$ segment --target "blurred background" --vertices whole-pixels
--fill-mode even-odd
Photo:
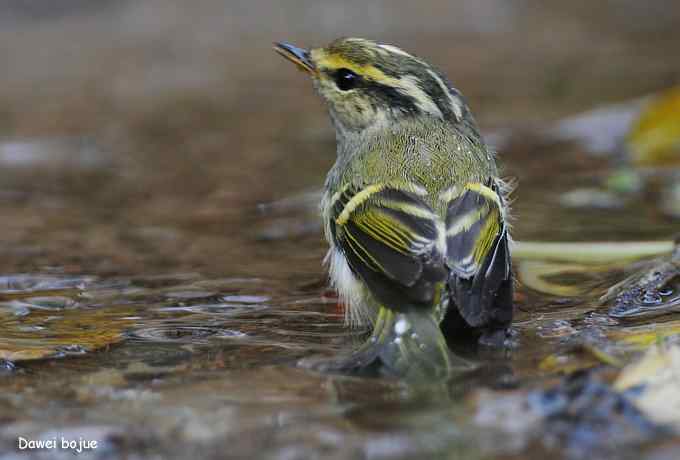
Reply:
[[[183,266],[205,265],[205,259],[216,252],[212,239],[228,232],[228,219],[239,209],[318,187],[334,157],[334,136],[324,108],[306,79],[271,51],[272,41],[286,40],[302,46],[322,45],[337,37],[354,35],[395,43],[439,66],[466,96],[485,133],[542,126],[567,115],[609,103],[625,101],[670,87],[680,81],[680,62],[675,58],[680,40],[680,5],[674,1],[605,0],[600,2],[519,0],[401,1],[277,1],[76,0],[4,0],[0,6],[0,211],[5,223],[1,236],[4,267],[52,265],[69,253],[73,263],[95,269],[130,270],[145,252],[166,255],[157,262],[160,267],[170,259]],[[500,152],[508,174],[521,178],[524,166],[518,168]],[[187,226],[200,234],[185,241],[181,230]],[[531,148],[523,156],[538,161],[544,154]],[[99,256],[78,258],[77,252]]]

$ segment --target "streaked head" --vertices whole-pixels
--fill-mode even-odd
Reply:
[[[324,47],[305,50],[286,43],[277,43],[275,50],[310,74],[318,91],[328,104],[331,115],[337,129],[345,132],[361,130],[398,121],[406,117],[434,117],[456,123],[468,116],[468,110],[462,97],[439,72],[422,60],[394,46],[356,38],[341,38]]]

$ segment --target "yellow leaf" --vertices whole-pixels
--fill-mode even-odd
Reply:
[[[646,107],[632,127],[627,136],[627,145],[633,164],[641,167],[672,165],[680,166],[680,86],[671,89],[661,94]]]
[[[614,330],[608,334],[609,338],[617,343],[630,346],[635,349],[644,349],[661,341],[668,337],[680,335],[680,321],[676,321],[633,327],[620,330]]]
[[[642,393],[635,398],[635,405],[640,409],[652,420],[658,423],[673,426],[680,430],[680,389],[680,346],[676,345],[665,346],[661,345],[656,345],[649,348],[640,360],[624,368],[614,384],[615,389],[623,391],[643,384]]]
[[[133,324],[134,321],[124,318],[134,312],[128,307],[113,307],[90,309],[67,309],[57,313],[47,310],[33,310],[28,316],[6,318],[3,322],[3,335],[0,339],[0,359],[12,361],[32,360],[58,356],[61,352],[77,350],[84,352],[91,351],[121,341],[125,329]]]

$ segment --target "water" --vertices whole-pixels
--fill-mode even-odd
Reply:
[[[583,415],[587,423],[572,419],[591,395],[554,407],[553,398],[574,398],[556,386],[560,374],[599,365],[588,346],[631,361],[636,349],[621,338],[638,335],[645,322],[624,323],[597,300],[611,282],[622,279],[629,264],[590,266],[519,261],[518,273],[531,288],[521,285],[517,295],[516,349],[504,351],[479,350],[460,343],[454,351],[474,365],[472,370],[458,372],[448,383],[409,386],[398,382],[325,375],[297,367],[300,358],[334,356],[352,346],[354,334],[343,326],[343,313],[333,293],[325,285],[321,261],[325,248],[306,199],[284,211],[309,231],[284,233],[263,239],[261,235],[277,225],[281,213],[247,204],[229,209],[227,218],[219,214],[184,216],[140,230],[115,218],[129,209],[109,207],[105,216],[82,209],[80,198],[59,196],[58,216],[44,210],[43,219],[60,219],[58,240],[88,246],[90,253],[56,252],[44,255],[39,269],[0,277],[0,356],[4,362],[0,379],[3,428],[0,437],[3,449],[15,450],[18,435],[31,439],[67,436],[95,438],[101,446],[87,454],[98,459],[132,452],[178,459],[187,456],[245,458],[308,458],[331,455],[335,458],[405,458],[459,454],[469,458],[522,455],[528,449],[557,449],[567,456],[578,456],[585,448],[610,453],[600,440],[615,438],[620,445],[645,446],[668,435],[631,408],[614,414],[606,402],[596,402],[600,415]],[[680,331],[672,314],[654,320],[656,331],[668,325],[672,335]],[[605,214],[589,226],[595,236],[611,230]],[[529,199],[517,203],[518,212],[525,216],[543,204]],[[19,244],[13,246],[20,267],[31,259]],[[186,272],[192,253],[199,254],[200,271]],[[4,203],[5,215],[24,211],[12,201]],[[670,284],[654,295],[669,298],[678,294]],[[568,223],[569,209],[543,225],[552,229],[556,218]],[[88,223],[63,217],[63,210],[75,211]],[[51,242],[55,225],[48,223],[42,241]],[[536,429],[547,430],[549,442],[533,436]],[[517,193],[531,196],[531,179]],[[62,256],[74,258],[71,265],[57,265]],[[596,394],[609,391],[598,379]],[[31,451],[37,459],[55,452]],[[658,237],[668,236],[670,227],[658,232]],[[188,245],[178,244],[176,234]],[[643,231],[640,238],[653,236]]]
[[[352,347],[359,332],[344,328],[343,313],[320,265],[326,250],[315,213],[318,187],[333,160],[334,140],[323,109],[304,80],[269,51],[270,44],[310,25],[292,27],[271,18],[267,34],[260,25],[274,5],[243,7],[226,27],[219,1],[189,10],[180,5],[155,10],[152,2],[107,2],[106,16],[78,17],[60,11],[56,19],[33,25],[18,6],[15,13],[24,20],[0,29],[3,44],[18,30],[24,31],[25,47],[3,47],[12,63],[0,91],[0,350],[0,459],[72,458],[70,449],[19,450],[18,438],[94,440],[99,444],[82,458],[388,459],[411,458],[581,458],[587,453],[600,458],[679,458],[680,442],[634,406],[635,392],[622,394],[611,387],[619,368],[637,359],[643,349],[659,340],[677,342],[680,331],[677,302],[680,288],[670,260],[588,264],[518,259],[514,349],[488,350],[465,342],[452,344],[453,352],[472,366],[455,373],[448,381],[416,385],[319,373],[296,365],[302,359],[334,356]],[[518,5],[500,8],[493,2],[467,2],[470,22],[452,35],[475,31],[469,41],[447,40],[451,49],[441,47],[444,28],[414,40],[411,21],[390,15],[381,26],[443,66],[470,98],[485,130],[498,146],[506,174],[516,178],[514,235],[519,240],[562,241],[669,240],[679,227],[655,200],[655,174],[645,193],[608,197],[603,208],[584,206],[589,190],[597,189],[618,163],[599,152],[592,156],[574,134],[582,123],[570,121],[567,139],[549,120],[612,100],[634,99],[606,123],[628,118],[638,96],[663,87],[678,68],[667,56],[676,49],[676,28],[654,25],[655,41],[636,63],[607,50],[638,49],[642,18],[633,31],[607,13],[602,16],[616,31],[601,37],[601,26],[564,7],[561,13]],[[530,24],[550,24],[576,42],[556,52]],[[335,24],[332,4],[308,10],[309,19]],[[580,58],[594,61],[592,72],[564,72]],[[79,53],[68,52],[79,33],[93,38]],[[612,285],[627,278],[632,289],[611,291],[606,302],[600,299]],[[34,58],[44,48],[61,59],[49,65]],[[583,38],[570,35],[569,23],[583,28]],[[611,149],[621,140],[607,138],[596,144]],[[534,43],[535,58],[517,52]],[[602,135],[626,132],[608,124]],[[316,31],[308,40],[320,43],[324,35]],[[357,18],[357,34],[369,26]],[[653,276],[661,265],[667,275]],[[205,25],[197,35],[194,21]]]

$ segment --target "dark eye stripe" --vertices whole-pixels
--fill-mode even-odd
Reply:
[[[415,115],[420,113],[420,110],[417,105],[415,98],[402,92],[391,86],[373,82],[371,82],[364,87],[376,98],[382,101],[382,104],[393,109],[405,114],[411,114]]]
[[[361,88],[366,97],[370,97],[374,103],[378,102],[381,106],[385,106],[393,110],[406,114],[415,115],[421,113],[415,98],[392,86],[375,81],[369,78],[366,78],[346,68],[338,69],[323,69],[335,83],[339,90],[344,91]]]

